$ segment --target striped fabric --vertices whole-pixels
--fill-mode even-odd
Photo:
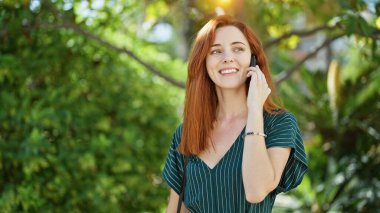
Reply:
[[[300,184],[307,169],[307,161],[303,143],[297,123],[293,113],[287,112],[277,115],[271,115],[265,112],[264,115],[264,130],[267,135],[266,142],[267,148],[274,147],[292,147],[291,154],[287,163],[278,187],[267,196],[261,203],[253,204],[246,201],[245,196],[242,178],[242,161],[244,141],[243,135],[245,131],[245,127],[241,132],[239,136],[231,147],[214,168],[210,169],[201,159],[196,156],[190,156],[187,168],[187,177],[184,205],[192,212],[206,213],[237,212],[271,212],[275,199],[276,195],[281,192],[285,192],[294,188]],[[177,151],[181,136],[182,124],[176,130],[168,153],[163,172],[163,177],[171,188],[180,195],[181,184],[184,165],[184,156]]]

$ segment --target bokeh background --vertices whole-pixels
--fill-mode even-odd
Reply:
[[[208,19],[220,14],[229,14],[248,23],[260,37],[270,62],[271,70],[285,106],[296,115],[303,134],[309,160],[310,168],[302,183],[297,189],[278,197],[273,212],[380,212],[380,49],[380,2],[376,0],[153,0],[0,0],[0,212],[164,212],[169,191],[161,176],[165,159],[174,130],[181,121],[186,75],[188,50],[197,31]]]

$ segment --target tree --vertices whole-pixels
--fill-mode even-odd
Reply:
[[[59,27],[62,23],[53,24],[61,15],[72,16],[73,9],[59,11],[63,13],[56,16],[55,11],[62,6],[62,2],[55,3],[41,2],[39,11],[34,10],[30,4],[11,3],[1,5],[1,23],[0,91],[1,107],[0,144],[1,174],[0,183],[1,189],[0,208],[4,212],[83,212],[87,211],[112,212],[139,211],[143,209],[153,211],[163,204],[167,192],[160,179],[162,162],[166,154],[166,142],[171,140],[172,130],[179,124],[178,107],[183,95],[175,88],[167,90],[165,82],[144,70],[142,66],[117,52],[102,45],[95,40],[91,40],[73,30]],[[142,52],[147,55],[156,55],[157,51],[148,47]],[[170,67],[182,67],[181,63],[174,61]],[[161,197],[146,203],[146,198]],[[42,23],[45,19],[53,23]],[[123,40],[130,43],[135,40]]]
[[[377,187],[379,160],[378,103],[379,67],[380,3],[365,1],[321,1],[317,0],[265,1],[222,1],[171,1],[167,0],[143,1],[52,1],[48,0],[18,1],[0,1],[0,129],[1,189],[0,208],[7,212],[32,211],[68,211],[157,212],[165,206],[168,190],[160,177],[163,164],[173,131],[180,121],[181,109],[186,72],[185,62],[190,43],[196,32],[217,9],[246,21],[263,40],[279,90],[288,109],[296,114],[304,134],[310,161],[309,174],[298,190],[289,194],[301,203],[299,208],[304,211],[325,212],[330,210],[371,212],[379,207],[375,200],[379,197]],[[315,69],[307,64],[326,50],[323,61],[324,66]],[[344,52],[339,52],[333,45],[346,41]],[[169,35],[163,40],[162,28]]]

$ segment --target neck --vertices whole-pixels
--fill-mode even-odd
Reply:
[[[218,122],[238,120],[247,118],[248,111],[247,106],[247,99],[244,86],[238,89],[221,89],[217,88],[218,105],[216,117]]]

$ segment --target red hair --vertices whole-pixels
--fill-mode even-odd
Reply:
[[[252,30],[245,24],[226,15],[222,15],[210,20],[198,33],[193,43],[189,58],[188,67],[188,78],[186,84],[186,89],[183,124],[182,129],[181,143],[178,150],[185,155],[197,155],[208,148],[207,142],[213,129],[213,125],[216,120],[216,110],[218,105],[218,101],[216,93],[215,85],[209,77],[206,68],[206,58],[215,39],[216,29],[225,26],[235,26],[244,34],[250,46],[252,53],[256,55],[257,63],[264,74],[267,82],[271,90],[271,94],[264,103],[264,111],[273,114],[275,109],[280,109],[279,105],[274,102],[275,92],[275,87],[272,80],[264,51],[259,40]],[[246,82],[246,92],[248,95],[248,90],[250,79],[249,77]]]

